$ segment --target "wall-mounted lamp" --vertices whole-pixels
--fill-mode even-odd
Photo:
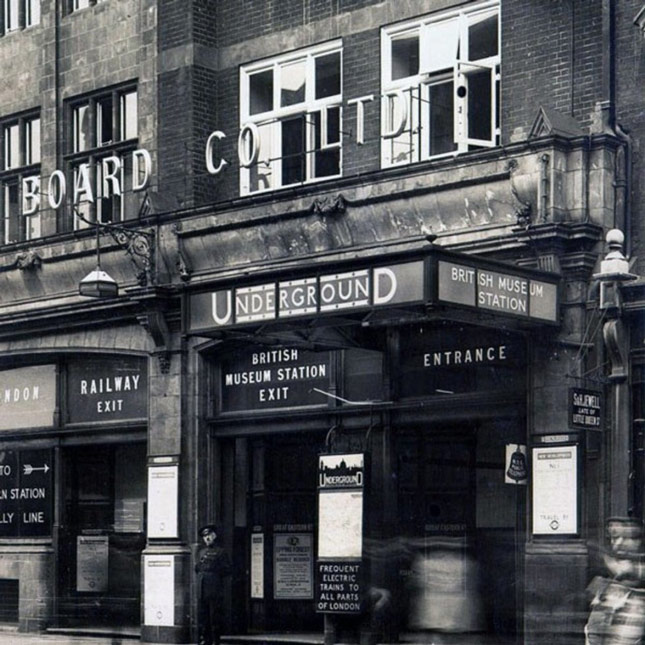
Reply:
[[[107,231],[119,247],[126,250],[137,271],[137,280],[140,286],[146,286],[154,282],[154,243],[155,235],[153,231],[133,230],[110,223],[103,223],[86,219],[78,210],[74,209],[76,217],[87,224],[96,228],[96,268],[84,277],[79,284],[79,294],[86,297],[101,298],[109,298],[118,296],[119,290],[118,283],[106,272],[100,266],[100,245],[99,241],[101,229]]]

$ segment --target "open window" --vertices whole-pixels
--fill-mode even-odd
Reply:
[[[384,166],[397,165],[464,152],[479,147],[491,147],[499,144],[499,84],[500,80],[499,11],[497,4],[491,2],[464,9],[424,17],[413,22],[386,28],[382,32],[382,158]]]

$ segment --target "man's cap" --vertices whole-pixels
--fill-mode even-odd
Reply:
[[[218,529],[216,525],[214,524],[206,524],[200,528],[198,532],[201,537],[203,537],[206,535],[211,532],[218,533]]]

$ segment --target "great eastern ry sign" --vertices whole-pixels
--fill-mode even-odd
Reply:
[[[524,270],[495,262],[477,260],[469,256],[432,250],[426,257],[404,262],[382,263],[329,273],[308,274],[289,280],[277,280],[242,286],[233,286],[203,293],[194,293],[189,296],[188,332],[212,331],[236,325],[292,320],[297,317],[311,317],[333,313],[345,314],[366,309],[418,304],[452,305],[484,312],[552,324],[558,322],[558,279],[555,275]]]

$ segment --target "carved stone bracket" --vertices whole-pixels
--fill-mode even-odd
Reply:
[[[348,204],[342,194],[339,194],[334,197],[330,196],[314,199],[310,209],[314,213],[320,215],[336,215],[345,213]]]
[[[515,207],[515,213],[517,220],[517,225],[523,227],[528,227],[531,223],[532,208],[530,203],[523,200],[520,197],[514,182],[513,176],[518,167],[518,162],[513,159],[508,162],[507,168],[509,173],[510,190],[517,203]]]
[[[15,259],[15,266],[22,271],[39,269],[42,264],[42,259],[34,250],[28,250],[17,253]]]
[[[183,241],[180,235],[182,229],[180,221],[173,225],[172,230],[177,239],[177,256],[175,261],[175,265],[181,280],[185,282],[190,281],[193,271],[192,265],[188,256],[185,251]]]
[[[171,340],[170,331],[164,313],[160,310],[153,309],[137,317],[139,322],[146,330],[150,334],[155,346],[154,354],[158,357],[161,374],[168,374],[170,367],[170,348]]]

